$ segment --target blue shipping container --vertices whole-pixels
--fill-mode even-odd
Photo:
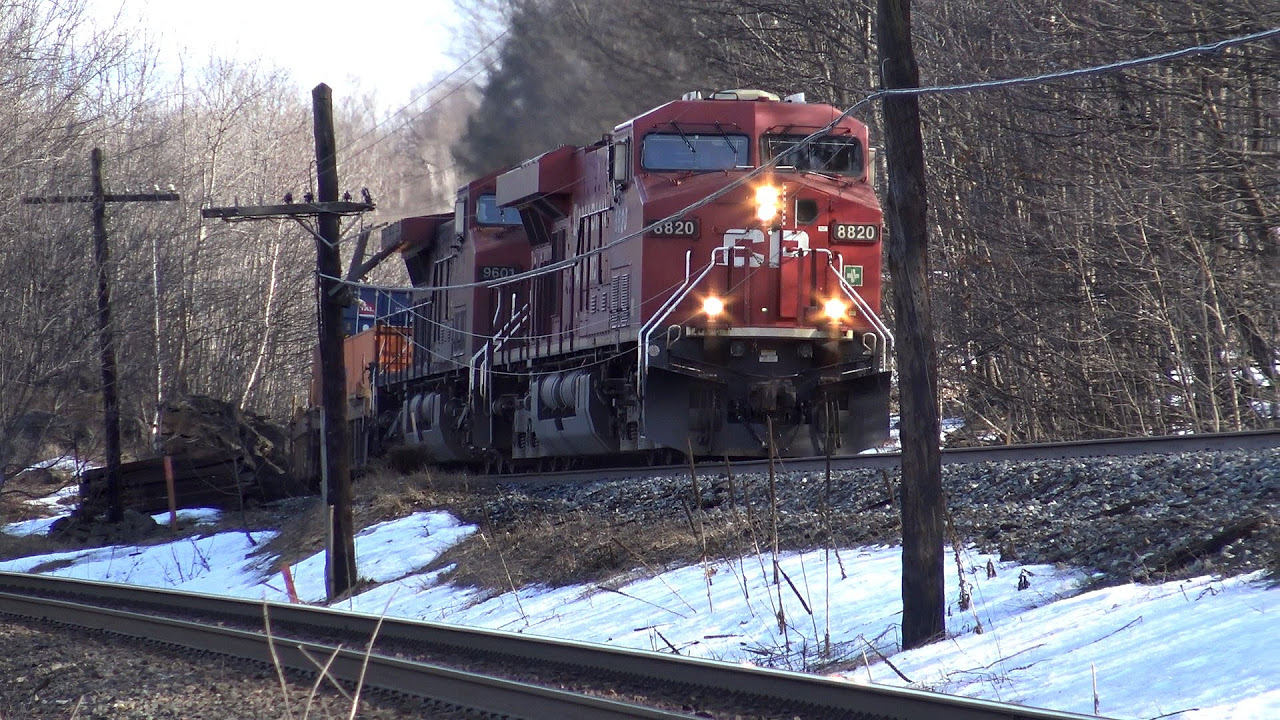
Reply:
[[[368,288],[359,288],[356,303],[344,308],[343,321],[345,335],[353,335],[372,328],[377,321],[393,326],[408,327],[411,321],[411,290],[397,290],[391,291]]]

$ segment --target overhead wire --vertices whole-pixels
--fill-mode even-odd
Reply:
[[[407,312],[414,318],[428,325],[465,337],[489,340],[492,336],[458,329],[447,324],[431,318],[421,311],[433,304],[432,299],[386,313],[380,317],[388,317]],[[520,336],[520,340],[545,340],[554,341],[561,338],[568,338],[594,328],[594,323],[584,327],[566,328],[554,333]],[[685,281],[681,280],[640,300],[641,304],[661,297],[680,286]],[[405,292],[409,288],[399,288],[393,291],[377,290],[381,293],[392,292]],[[419,292],[434,292],[437,288],[422,288]],[[746,281],[746,277],[737,284]],[[594,332],[602,332],[596,328]],[[608,320],[602,319],[602,323]]]
[[[883,89],[874,91],[836,115],[826,126],[810,134],[773,158],[763,163],[716,191],[682,208],[639,229],[593,249],[563,260],[499,279],[433,286],[432,290],[458,290],[470,288],[489,288],[525,279],[532,279],[571,267],[582,259],[603,253],[643,235],[664,223],[673,221],[692,211],[699,209],[732,192],[780,164],[781,160],[805,147],[834,128],[842,121],[876,100],[889,97],[945,95],[1037,84],[1121,71],[1199,54],[1217,54],[1228,48],[1280,36],[1280,27],[1213,42],[1101,65],[1009,78],[958,84],[920,87]],[[380,290],[403,290],[408,288],[351,281],[330,277],[328,278],[354,287]]]
[[[491,368],[486,372],[495,375],[510,377],[528,378],[555,375],[571,369],[573,370],[602,365],[634,354],[634,350],[626,349],[602,358],[583,363],[577,363],[573,360],[569,360],[570,366],[542,371],[519,371],[499,370]],[[440,353],[427,346],[410,339],[410,343],[412,347],[423,351],[436,360],[453,366],[458,370],[469,370],[473,369],[471,365]]]
[[[428,317],[417,310],[430,305],[430,301],[384,314],[385,317],[406,313],[436,330],[442,330],[457,336],[476,339],[491,340],[491,336],[460,329]],[[457,369],[471,369],[471,365],[442,354],[419,342],[412,337],[407,337],[412,347],[422,350],[435,359],[452,365]],[[522,335],[518,339],[525,342],[546,340],[553,341],[562,338],[571,338],[574,334],[583,332],[583,328],[568,328],[558,332],[538,335]],[[536,377],[555,374],[563,372],[564,367],[556,370],[544,371],[525,371],[521,372],[490,370],[492,374],[513,377]],[[634,353],[629,349],[589,363],[575,365],[574,369],[598,366]],[[642,302],[664,296],[668,292],[679,286],[683,282],[677,282],[641,301]],[[747,282],[748,278],[757,271],[754,267],[747,276],[740,280],[735,286]]]
[[[508,28],[499,33],[480,49],[464,60],[443,77],[426,89],[419,92],[407,102],[355,138],[345,143],[335,151],[338,164],[344,163],[366,152],[394,136],[395,132],[439,106],[439,104],[460,90],[466,87],[481,74],[493,67],[499,59],[497,57],[485,63],[477,70],[443,95],[430,101],[425,106],[367,145],[349,153],[348,150],[386,124],[412,108],[421,100],[427,97],[480,57],[501,40],[511,33]],[[307,187],[311,183],[314,160],[308,162],[308,169],[298,174],[297,178]]]
[[[380,317],[389,317],[406,313],[416,321],[431,327],[433,332],[440,330],[457,336],[475,339],[491,340],[492,336],[456,328],[446,323],[431,318],[422,310],[434,304],[432,299],[401,309],[385,313]],[[552,333],[533,335],[521,335],[519,339],[524,342],[535,341],[554,341],[590,331],[596,324],[590,323],[584,327],[568,328]],[[412,347],[421,349],[434,358],[454,365],[456,369],[471,368],[469,365],[443,355],[409,337]],[[641,304],[662,297],[680,286],[684,281],[680,280],[640,300]],[[496,374],[517,377],[533,377],[548,374],[543,372],[515,372],[491,370]],[[735,284],[735,288],[747,282],[757,272],[757,268],[751,268],[749,272]],[[624,353],[606,358],[598,362],[580,366],[587,367],[611,361],[632,352],[629,350]],[[381,293],[402,292],[407,289],[400,288],[392,291],[377,290]],[[420,291],[433,293],[439,288],[428,288]],[[607,323],[609,319],[601,318],[600,324]],[[594,332],[608,332],[597,328]]]
[[[380,127],[402,113],[410,109],[420,100],[429,95],[490,49],[494,45],[510,33],[509,29],[498,34],[479,50],[466,59],[442,78],[426,89],[413,96],[408,102],[360,135],[345,144],[338,152],[342,153],[373,133]],[[408,123],[426,113],[439,103],[440,98],[434,101],[409,118]],[[491,68],[496,61],[496,58],[483,66],[482,70]],[[462,85],[474,78],[474,75],[464,81]],[[385,135],[376,142],[384,141],[387,136]]]
[[[467,86],[481,74],[490,69],[497,62],[496,58],[486,63],[467,78],[453,87],[443,95],[434,99],[423,108],[401,122],[389,131],[365,146],[346,154],[342,161],[348,161],[370,150],[391,137],[394,133],[438,106],[442,102]],[[508,34],[510,30],[505,30],[434,85],[414,98],[409,103],[339,150],[340,155],[359,141],[373,132],[380,125],[390,120],[411,107],[418,101],[439,87]]]

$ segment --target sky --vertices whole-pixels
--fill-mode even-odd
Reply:
[[[999,562],[999,558],[964,548],[959,555],[974,604],[967,612],[955,608],[960,583],[948,550],[948,640],[888,657],[916,688],[1092,715],[1096,701],[1101,716],[1139,720],[1263,720],[1280,716],[1280,587],[1268,587],[1260,574],[1229,578],[1201,577],[1179,582],[1088,589],[1090,575],[1083,569]],[[444,512],[421,512],[366,528],[355,537],[358,575],[379,584],[335,608],[661,651],[741,663],[773,657],[777,667],[806,670],[826,633],[843,656],[861,658],[869,642],[881,648],[895,635],[900,613],[900,547],[844,548],[837,559],[822,552],[780,554],[779,565],[796,586],[771,584],[772,558],[767,555],[669,570],[655,577],[642,572],[602,587],[529,588],[498,594],[451,586],[424,568],[449,547],[477,530]],[[51,575],[289,602],[283,575],[252,551],[272,533],[221,532],[148,547],[113,546],[1,561],[0,571],[23,572],[60,559]],[[324,597],[324,558],[321,552],[289,567],[298,602],[321,603]],[[868,649],[872,664],[840,675],[853,683],[907,684]],[[45,532],[53,517],[0,526],[9,535]],[[183,523],[213,523],[217,510],[182,510]],[[76,494],[74,485],[45,499],[50,514],[66,510],[56,500]],[[779,604],[790,621],[787,633],[780,632],[775,618]]]
[[[279,0],[220,0],[215,3],[179,2],[172,0],[88,0],[91,15],[99,23],[109,23],[119,11],[122,28],[139,30],[159,45],[161,72],[176,72],[177,67],[199,68],[212,56],[257,60],[286,69],[306,92],[323,81],[332,87],[336,98],[363,90],[376,92],[381,103],[388,106],[406,104],[416,88],[425,89],[435,75],[449,72],[458,64],[446,57],[457,20],[453,0],[376,0],[364,3],[329,0],[286,2]]]

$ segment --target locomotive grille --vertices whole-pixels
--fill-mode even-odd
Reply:
[[[610,329],[625,327],[629,324],[630,314],[630,276],[629,272],[612,275],[609,296]]]
[[[451,347],[453,356],[458,356],[464,354],[467,350],[466,322],[468,314],[464,309],[452,318],[449,324],[449,328]]]

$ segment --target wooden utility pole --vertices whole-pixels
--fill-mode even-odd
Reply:
[[[24,203],[32,204],[87,202],[92,206],[93,232],[93,253],[97,276],[97,324],[102,383],[107,484],[108,490],[108,522],[120,522],[123,518],[123,497],[120,475],[122,456],[119,422],[119,404],[117,390],[117,370],[110,310],[108,247],[106,224],[106,205],[110,202],[163,202],[180,200],[177,193],[106,194],[102,174],[103,154],[100,148],[94,148],[91,153],[91,172],[92,194],[88,196],[53,196],[24,198]]]
[[[342,312],[346,301],[346,288],[341,283],[342,272],[339,248],[340,235],[339,216],[332,212],[321,212],[318,217],[316,241],[319,294],[321,386],[323,417],[324,494],[329,513],[330,538],[326,564],[327,595],[331,600],[350,590],[356,581],[349,439],[346,414],[346,377],[343,354]],[[323,83],[313,88],[313,104],[318,192],[319,203],[338,202],[338,183],[331,89]]]
[[[343,354],[344,336],[342,322],[343,309],[350,301],[348,292],[342,282],[340,251],[340,217],[370,211],[376,208],[366,193],[364,202],[339,201],[331,89],[323,83],[313,88],[313,119],[315,138],[318,195],[315,202],[295,204],[287,200],[283,205],[215,207],[202,210],[202,217],[229,220],[246,220],[317,217],[317,227],[312,232],[316,243],[321,401],[322,407],[322,491],[328,513],[326,568],[326,590],[329,600],[336,599],[354,587],[356,576],[349,440],[346,413],[346,376]],[[354,261],[351,277],[358,275]]]
[[[942,494],[936,350],[928,285],[928,251],[925,168],[918,98],[914,95],[887,96],[883,101],[883,120],[889,181],[887,197],[888,253],[897,330],[897,352],[901,421],[901,491],[903,538],[902,581],[903,614],[902,639],[904,649],[921,646],[945,634],[944,538],[945,502]],[[878,0],[876,25],[883,89],[919,87],[919,75],[911,40],[910,0]]]

